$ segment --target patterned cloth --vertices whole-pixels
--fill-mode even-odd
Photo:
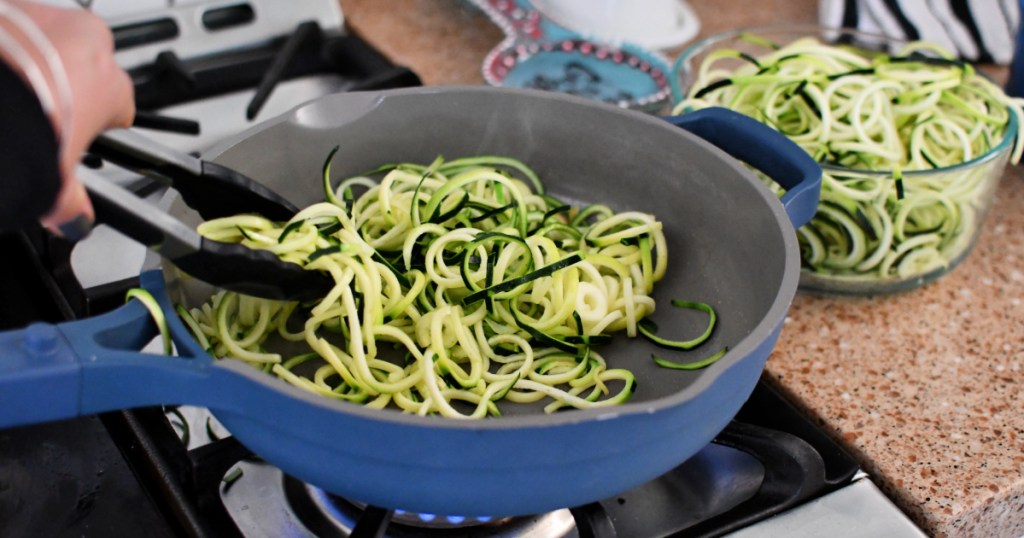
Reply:
[[[958,53],[960,57],[971,62],[1009,64],[1013,56],[1016,30],[1020,14],[1019,0],[819,0],[819,22],[827,26],[852,28],[907,39],[932,41]]]

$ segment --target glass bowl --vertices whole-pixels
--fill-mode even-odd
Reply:
[[[743,29],[714,35],[690,46],[674,61],[672,83],[676,114],[712,105],[729,107],[770,125],[790,137],[816,158],[823,169],[821,201],[813,221],[797,230],[802,254],[801,289],[836,294],[874,294],[909,290],[944,275],[967,257],[976,241],[1000,179],[1014,149],[1019,123],[1006,101],[994,100],[987,119],[998,127],[973,154],[966,151],[944,155],[945,160],[927,156],[927,150],[933,148],[918,141],[915,146],[909,133],[920,127],[935,144],[943,128],[935,118],[927,119],[940,100],[952,101],[939,90],[933,103],[928,87],[913,96],[917,101],[865,98],[857,116],[852,111],[856,90],[834,103],[823,96],[841,94],[842,88],[828,94],[828,85],[845,77],[843,84],[855,89],[878,83],[888,66],[907,61],[973,70],[928,49],[906,52],[907,42],[885,36],[844,29],[793,25]],[[914,158],[870,163],[851,163],[858,153],[835,149],[851,147],[850,131],[841,131],[838,117],[845,113],[850,125],[872,123],[877,116],[863,110],[900,104],[906,112],[889,132],[881,128],[873,135],[853,142],[869,143],[908,133],[901,148],[926,148]],[[816,75],[824,91],[814,93],[796,73],[771,69],[797,56],[776,49],[810,37],[828,45],[843,45],[842,50],[866,56],[869,67]],[[965,133],[983,136],[976,119],[961,125]],[[883,51],[898,58],[873,63]],[[840,133],[833,138],[823,135],[826,114],[830,133]],[[983,83],[1001,94],[1001,90],[985,78]],[[775,113],[791,106],[787,116]],[[779,76],[756,78],[766,73]]]

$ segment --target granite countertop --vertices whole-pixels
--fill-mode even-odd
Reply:
[[[867,298],[824,297],[802,292],[797,295],[778,344],[767,364],[766,377],[851,451],[875,483],[928,534],[939,536],[1015,537],[1024,536],[1024,379],[1024,165],[1010,167],[1005,173],[976,248],[960,266],[939,280],[911,292]],[[341,0],[349,25],[397,63],[408,65],[429,85],[481,84],[480,65],[485,54],[504,37],[499,30],[466,3],[447,0]],[[817,1],[763,0],[727,10],[713,0],[689,0],[702,24],[701,35],[736,27],[783,22],[816,22]],[[990,71],[998,79],[1006,73]]]

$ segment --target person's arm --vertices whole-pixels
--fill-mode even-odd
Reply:
[[[36,221],[50,209],[62,185],[56,135],[35,93],[8,65],[0,63],[0,108],[2,112],[0,130],[0,230],[10,230],[24,227]]]
[[[34,219],[56,232],[73,238],[87,232],[93,220],[93,211],[84,188],[73,174],[86,149],[97,134],[109,128],[129,126],[134,116],[133,88],[129,76],[115,63],[112,35],[105,22],[85,10],[57,8],[28,2],[0,0],[0,62],[4,63],[0,77],[0,137],[0,197],[0,229],[22,225]],[[57,187],[54,191],[54,167],[57,171]]]

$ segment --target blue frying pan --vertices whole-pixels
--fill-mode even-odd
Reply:
[[[158,404],[193,404],[208,407],[233,435],[256,453],[293,476],[355,501],[412,511],[469,516],[506,516],[538,513],[606,498],[655,478],[689,458],[721,431],[749,396],[778,337],[798,282],[799,260],[794,229],[813,216],[821,177],[816,164],[798,147],[762,124],[722,109],[711,109],[664,120],[594,101],[555,93],[511,89],[430,87],[374,93],[339,94],[321,98],[247,132],[213,152],[213,160],[247,174],[301,206],[318,200],[321,160],[335,144],[342,144],[333,166],[341,176],[395,161],[429,162],[440,153],[450,157],[488,153],[517,157],[534,166],[554,195],[575,202],[592,201],[654,213],[664,222],[669,244],[669,275],[655,287],[659,305],[675,297],[709,302],[718,309],[719,324],[707,350],[729,345],[727,356],[705,369],[691,372],[661,369],[649,357],[656,349],[640,339],[617,338],[601,351],[612,366],[632,369],[639,381],[633,401],[618,407],[543,414],[540,405],[508,404],[500,418],[472,421],[412,416],[388,409],[376,410],[314,396],[234,360],[214,360],[202,351],[172,312],[171,296],[185,302],[196,280],[178,280],[171,268],[142,274],[142,283],[158,299],[169,320],[178,356],[171,357],[138,352],[157,333],[149,314],[137,301],[95,318],[55,325],[40,324],[0,335],[0,426],[7,427],[117,409]],[[767,173],[789,191],[779,200],[746,168],[715,145]],[[683,323],[664,308],[654,315],[663,328]],[[698,358],[681,352],[674,360]]]

